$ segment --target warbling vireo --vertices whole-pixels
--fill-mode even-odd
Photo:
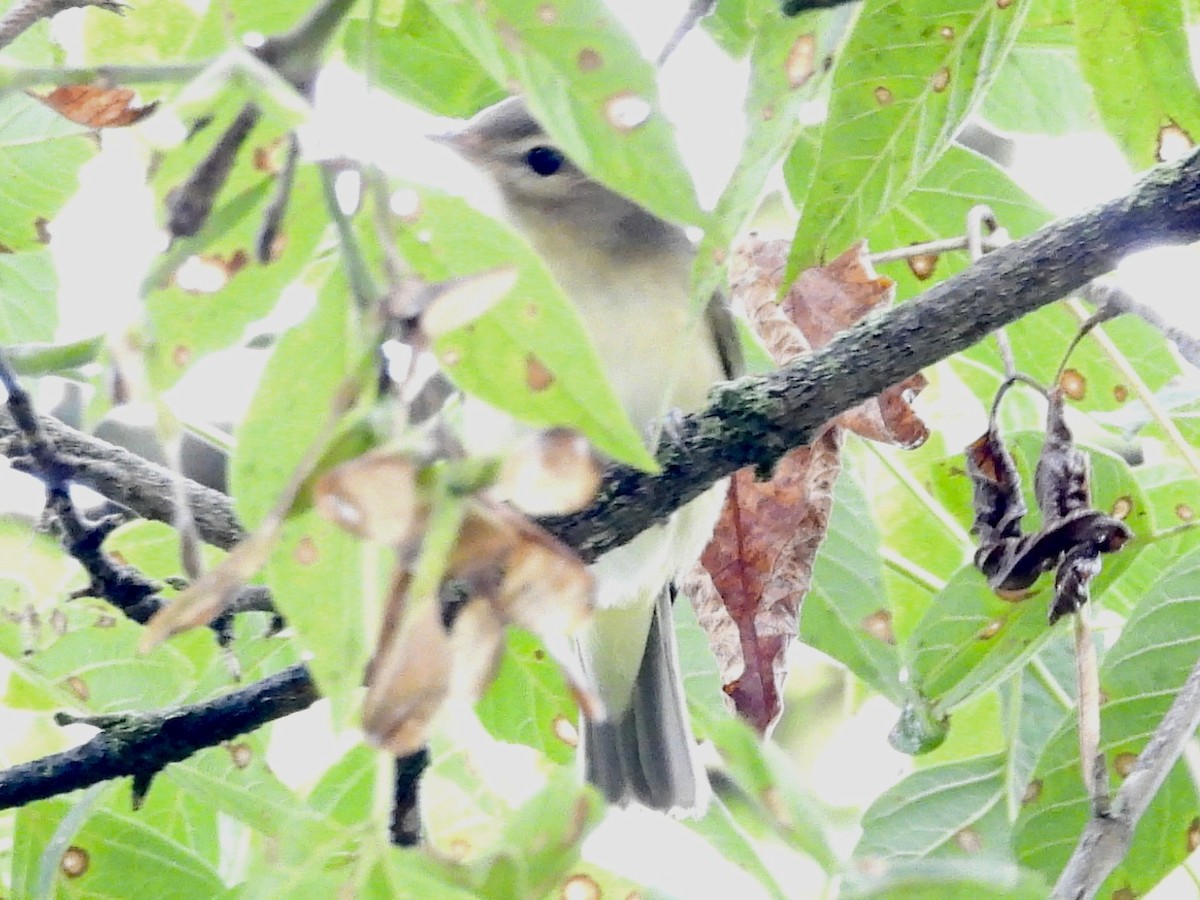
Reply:
[[[501,196],[504,214],[531,242],[584,319],[610,380],[635,424],[644,429],[670,409],[691,410],[702,405],[711,384],[734,374],[739,354],[728,311],[716,301],[699,323],[689,312],[689,288],[694,249],[683,229],[664,221],[586,176],[552,143],[518,98],[511,98],[485,110],[445,140],[493,179]],[[708,782],[698,763],[683,694],[671,617],[672,581],[695,563],[709,538],[726,491],[723,483],[629,543],[606,554],[592,565],[597,587],[597,612],[577,642],[584,670],[596,686],[609,714],[608,722],[581,725],[585,775],[613,802],[636,800],[652,808],[687,814],[701,811],[708,799]]]

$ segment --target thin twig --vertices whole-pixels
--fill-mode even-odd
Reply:
[[[661,67],[675,51],[686,36],[716,5],[716,0],[690,0],[688,7],[683,16],[664,45],[657,58],[656,64]]]
[[[1112,309],[1119,313],[1129,313],[1142,319],[1157,329],[1166,337],[1175,344],[1181,355],[1194,366],[1200,369],[1200,339],[1168,322],[1155,310],[1137,301],[1126,291],[1110,279],[1096,279],[1081,290],[1084,300],[1100,309]]]
[[[128,6],[113,0],[18,0],[0,18],[0,49],[6,47],[31,26],[43,19],[48,19],[59,13],[70,9],[86,7],[94,7],[121,15]]]
[[[1057,900],[1087,900],[1094,897],[1102,883],[1127,854],[1135,828],[1188,742],[1200,726],[1200,661],[1198,661],[1113,799],[1108,816],[1092,816],[1055,886],[1053,896]]]

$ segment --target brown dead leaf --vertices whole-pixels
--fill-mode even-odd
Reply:
[[[406,572],[398,572],[392,586],[375,654],[367,669],[367,690],[362,714],[364,731],[373,742],[399,756],[414,752],[426,742],[433,721],[451,690],[450,635],[443,624],[441,606],[436,598],[424,597],[414,599],[409,596],[410,580]]]
[[[919,374],[833,421],[810,446],[793,451],[779,462],[770,482],[759,482],[750,469],[734,475],[721,518],[701,561],[711,578],[711,590],[701,576],[690,579],[698,614],[714,646],[726,689],[741,715],[766,734],[782,712],[780,692],[785,675],[786,650],[799,629],[800,604],[810,585],[813,560],[827,530],[834,484],[840,469],[841,424],[869,438],[911,447],[924,442],[928,431],[909,406],[909,397],[925,385]],[[805,271],[780,303],[776,301],[789,250],[787,241],[765,242],[752,238],[738,248],[731,269],[731,289],[775,360],[782,365],[824,344],[892,296],[894,283],[873,273],[859,244],[826,266]]]
[[[106,88],[93,85],[63,85],[45,95],[35,95],[42,102],[72,122],[92,128],[122,127],[132,125],[152,113],[157,106],[156,102],[140,106],[135,106],[136,92],[126,88]]]
[[[538,432],[519,442],[504,459],[496,480],[496,488],[503,497],[526,513],[535,516],[568,514],[577,511],[591,502],[599,486],[601,473],[599,462],[586,439],[576,432],[562,427]]]
[[[411,538],[414,532],[421,529],[428,514],[428,503],[418,495],[416,480],[418,465],[410,456],[396,451],[376,451],[343,463],[321,476],[314,488],[314,504],[322,516],[358,536],[388,544],[397,545]]]
[[[832,491],[839,469],[840,433],[830,428],[809,447],[794,450],[780,461],[770,482],[757,482],[751,469],[735,473],[714,537],[700,559],[716,586],[716,599],[736,625],[737,649],[722,645],[717,652],[726,689],[741,715],[766,734],[782,710],[780,691],[785,674],[786,648],[798,633],[801,602],[810,585],[813,561],[825,534],[832,505]],[[720,620],[720,615],[706,604],[697,611],[701,621]],[[731,635],[727,628],[717,639],[727,645]]]

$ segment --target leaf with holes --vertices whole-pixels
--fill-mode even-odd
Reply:
[[[654,68],[640,54],[619,22],[587,0],[557,0],[553,3],[534,4],[521,0],[499,0],[483,5],[438,3],[431,8],[500,85],[518,84],[530,110],[566,154],[584,171],[664,218],[681,223],[699,223],[703,217],[692,184],[676,148],[672,130],[659,109]]]
[[[945,152],[962,123],[985,92],[1014,39],[1030,2],[978,3],[967,0],[938,0],[912,8],[889,0],[868,0],[834,73],[830,108],[805,195],[792,197],[803,210],[788,263],[791,274],[838,253],[865,234],[873,223],[914,188]]]

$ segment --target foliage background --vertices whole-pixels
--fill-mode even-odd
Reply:
[[[435,741],[422,807],[432,855],[385,845],[391,770],[352,730],[388,559],[305,510],[293,514],[263,575],[291,629],[268,637],[263,616],[240,616],[233,652],[246,682],[306,658],[328,700],[300,726],[284,722],[166,769],[137,813],[122,782],[31,805],[0,818],[12,896],[335,896],[551,896],[591,878],[608,897],[665,874],[643,862],[648,839],[710,889],[721,877],[750,879],[765,896],[1043,896],[1072,850],[1087,813],[1075,751],[1071,647],[1066,628],[1045,629],[1046,587],[1016,605],[996,599],[969,565],[971,513],[960,448],[980,433],[1003,366],[990,342],[937,366],[921,405],[934,437],[914,453],[852,442],[794,657],[788,716],[765,746],[726,712],[703,635],[684,609],[679,624],[694,720],[719,757],[721,799],[700,822],[622,820],[573,783],[559,723],[575,718],[570,696],[533,637],[513,632],[499,677],[476,712]],[[1112,196],[1155,160],[1165,123],[1195,135],[1200,96],[1189,62],[1190,3],[933,0],[863,3],[787,19],[767,0],[720,0],[704,32],[749,74],[743,147],[712,214],[703,211],[665,118],[617,138],[602,119],[602,99],[621,89],[655,100],[655,71],[621,27],[598,27],[594,2],[457,4],[411,0],[357,5],[331,52],[386,93],[435,115],[467,116],[517,83],[576,160],[657,212],[704,229],[697,295],[720,274],[707,248],[726,245],[755,211],[764,184],[775,191],[754,222],[779,227],[781,199],[800,213],[792,265],[804,266],[866,235],[875,251],[960,234],[969,208],[986,202],[1014,237],[1036,230],[1052,214],[999,165],[951,141],[969,115],[1008,132],[1074,140],[1073,166],[1124,155],[1097,190]],[[226,272],[228,261],[251,241],[273,179],[250,152],[240,156],[208,227],[159,256],[140,247],[119,203],[83,239],[61,240],[56,217],[88,171],[103,171],[118,150],[138,168],[154,157],[152,210],[197,163],[208,142],[183,140],[191,118],[213,113],[212,136],[252,97],[265,111],[251,144],[265,153],[309,113],[285,85],[236,69],[233,76],[145,86],[164,106],[132,134],[91,136],[18,91],[0,98],[0,344],[17,346],[109,331],[140,336],[149,395],[183,404],[180,379],[245,343],[284,296],[293,322],[271,349],[259,381],[220,389],[250,402],[236,434],[230,490],[247,525],[262,519],[312,440],[332,395],[368,352],[317,166],[300,166],[281,255],[271,264]],[[1141,748],[1195,659],[1199,554],[1190,522],[1196,508],[1196,381],[1156,330],[1129,316],[1099,328],[1071,360],[1087,382],[1069,421],[1092,456],[1096,506],[1128,500],[1137,541],[1107,564],[1095,595],[1108,765]],[[231,688],[228,662],[206,632],[190,632],[139,658],[139,628],[95,601],[64,602],[83,575],[55,544],[15,518],[0,531],[0,649],[6,670],[4,759],[15,762],[58,750],[78,734],[49,724],[51,709],[93,714],[187,703]],[[169,64],[215,58],[246,32],[274,34],[296,23],[304,6],[282,2],[145,0],[123,17],[85,9],[70,41],[41,23],[3,51],[4,66]],[[420,221],[394,220],[395,246],[408,267],[433,280],[484,268],[515,239],[469,206],[430,187],[416,155],[398,166],[393,186],[419,197]],[[1200,799],[1191,767],[1181,761],[1140,825],[1131,854],[1101,892],[1116,897],[1187,889],[1190,853],[1200,842]],[[615,455],[638,452],[625,424],[585,387],[545,409],[508,381],[495,398],[538,417],[576,423]],[[1083,314],[1077,302],[1047,308],[1008,329],[1021,370],[1049,380]],[[139,521],[120,530],[107,546],[155,578],[179,573],[177,542],[166,527]],[[495,356],[498,348],[576,355],[582,343],[499,328],[452,344],[468,359]],[[942,744],[911,760],[886,749],[886,733],[904,708],[950,722]],[[1001,420],[1028,475],[1039,448],[1043,409],[1019,393],[1006,401]],[[86,365],[53,356],[31,375],[65,375],[96,387],[87,417],[105,413],[104,351]],[[968,265],[965,254],[945,254],[923,282],[902,262],[883,267],[904,300]],[[796,86],[788,54],[810,32],[835,63],[828,73]],[[59,285],[108,284],[92,302],[105,322],[60,307]],[[532,257],[520,257],[525,287],[549,308],[561,300]],[[378,263],[380,237],[366,213],[353,220],[370,266]],[[574,64],[585,47],[612,63],[598,82]],[[68,878],[62,860],[68,846],[87,851],[86,872]],[[944,736],[935,728],[905,736],[930,746]],[[767,178],[781,162],[784,185]]]

